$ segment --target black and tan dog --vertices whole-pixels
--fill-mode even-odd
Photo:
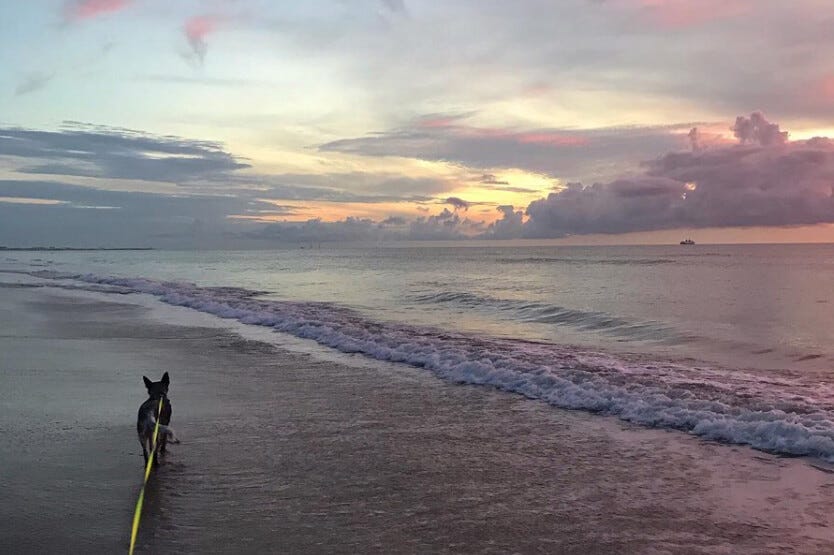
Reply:
[[[144,383],[148,391],[149,397],[140,407],[138,412],[137,429],[140,443],[142,447],[146,465],[150,454],[154,447],[153,442],[154,429],[158,418],[160,424],[156,447],[157,451],[154,457],[154,466],[159,466],[159,455],[165,455],[167,442],[179,443],[172,428],[168,426],[172,413],[171,404],[167,396],[170,379],[166,371],[159,382],[153,382],[143,375]],[[160,415],[159,407],[160,398],[163,402]]]

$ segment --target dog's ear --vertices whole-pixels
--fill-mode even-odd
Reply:
[[[166,371],[163,375],[161,381],[163,385],[167,387],[169,385],[170,381],[168,372]]]
[[[145,376],[143,376],[143,380],[146,388],[149,389],[150,389],[153,383],[151,380],[150,380]]]

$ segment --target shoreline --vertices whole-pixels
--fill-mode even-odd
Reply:
[[[119,551],[126,545],[132,508],[141,478],[141,453],[133,428],[136,408],[145,398],[140,376],[171,371],[172,424],[182,438],[149,491],[138,544],[142,552],[220,552],[277,550],[287,552],[520,552],[602,553],[613,552],[706,553],[826,553],[834,549],[832,503],[825,494],[834,486],[834,476],[814,469],[804,460],[777,457],[742,447],[714,444],[678,432],[640,429],[608,418],[564,410],[485,387],[450,385],[419,369],[380,363],[349,365],[281,349],[279,335],[269,344],[239,336],[218,318],[216,327],[162,323],[170,315],[125,299],[57,290],[0,287],[0,307],[3,391],[0,395],[0,428],[20,441],[2,442],[0,461],[7,470],[0,484],[10,494],[0,510],[0,548],[17,552],[89,549]]]
[[[0,246],[0,253],[5,252],[85,252],[108,251],[148,251],[159,250],[152,247],[14,247]]]

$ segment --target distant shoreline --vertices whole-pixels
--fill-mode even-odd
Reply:
[[[18,252],[23,251],[46,251],[50,252],[63,251],[149,251],[154,249],[150,247],[131,247],[121,248],[69,247],[12,247],[0,246],[0,251],[14,251]]]

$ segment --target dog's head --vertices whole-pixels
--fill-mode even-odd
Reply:
[[[158,399],[158,398],[167,396],[170,381],[168,373],[166,371],[159,382],[154,382],[143,375],[143,380],[148,392],[150,398]]]

